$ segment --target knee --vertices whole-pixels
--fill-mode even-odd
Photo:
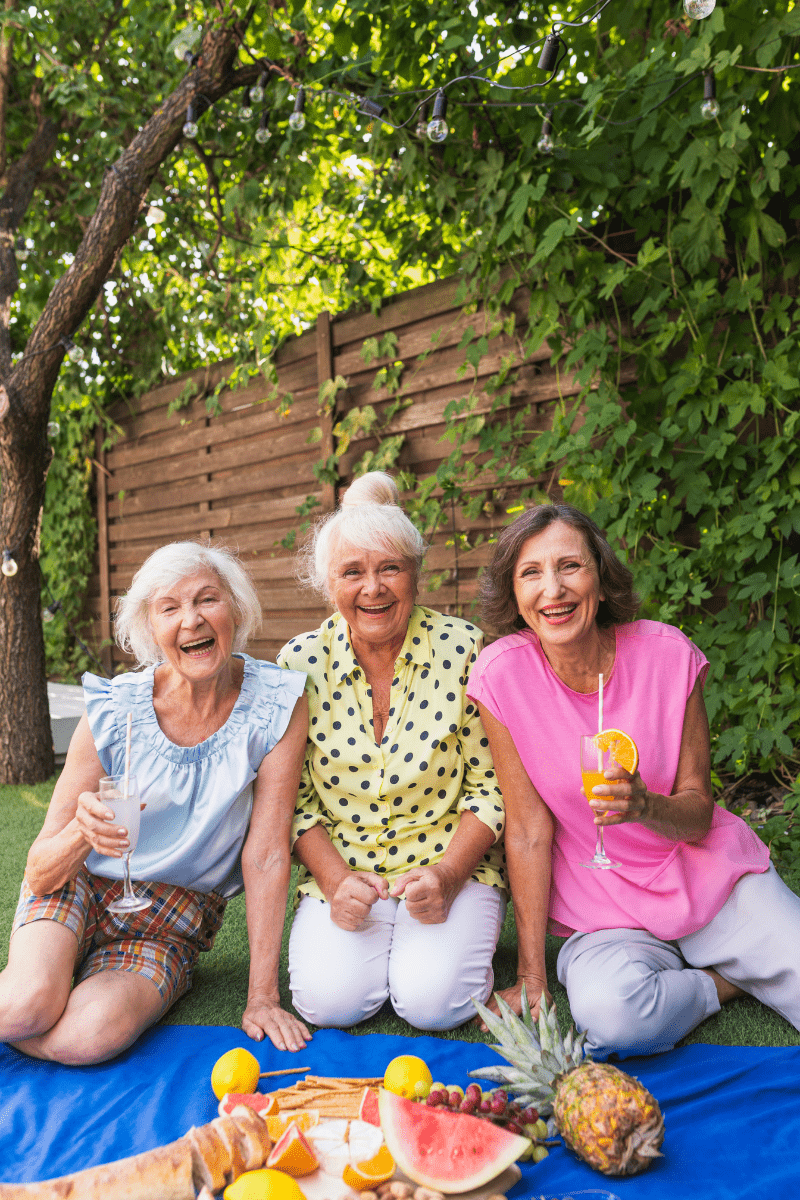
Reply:
[[[587,1032],[587,1046],[594,1052],[607,1053],[616,1052],[625,1055],[635,1054],[641,1042],[640,1023],[642,1016],[640,1006],[618,990],[605,986],[602,991],[588,991],[576,996],[570,993],[569,998],[573,1019],[578,1030]]]
[[[143,1022],[140,1014],[115,1014],[112,1018],[102,1004],[84,1006],[79,1014],[67,1014],[38,1040],[38,1053],[47,1060],[70,1066],[88,1066],[108,1061],[128,1048],[143,1031]]]
[[[15,1041],[38,1036],[47,1032],[57,1023],[64,1011],[70,994],[70,986],[54,987],[51,982],[5,970],[0,978],[0,1040]]]
[[[396,1014],[418,1030],[435,1032],[454,1029],[477,1015],[468,991],[458,979],[440,979],[422,978],[415,976],[392,979],[391,1002]]]
[[[325,981],[310,978],[300,979],[295,971],[291,981],[292,1001],[294,1006],[304,1020],[320,1027],[348,1028],[374,1015],[388,998],[388,986],[380,991],[363,986],[358,979],[346,980],[329,979]]]

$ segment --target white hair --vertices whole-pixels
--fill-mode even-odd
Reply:
[[[301,581],[329,601],[329,578],[335,553],[342,543],[367,551],[380,549],[399,556],[412,564],[415,590],[418,584],[426,548],[423,537],[400,507],[398,490],[392,476],[376,470],[359,477],[346,491],[337,510],[317,523],[312,536],[300,552],[298,560],[298,574]]]
[[[262,623],[261,605],[255,587],[234,553],[226,548],[187,541],[165,545],[151,554],[134,576],[128,593],[116,600],[115,639],[122,650],[133,655],[139,667],[157,664],[164,660],[154,637],[149,617],[149,604],[155,593],[205,569],[212,571],[218,578],[232,605],[236,629],[232,647],[233,651],[241,651]]]

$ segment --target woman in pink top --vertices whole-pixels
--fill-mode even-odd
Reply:
[[[567,937],[558,957],[558,978],[567,988],[573,1015],[595,1057],[665,1051],[727,1000],[748,991],[800,1027],[800,900],[780,880],[761,841],[742,820],[715,805],[711,794],[709,732],[702,691],[708,667],[707,659],[677,627],[633,619],[638,606],[630,574],[590,518],[569,505],[543,505],[530,510],[502,532],[482,585],[484,618],[505,636],[482,652],[470,675],[467,691],[479,704],[506,805],[506,850],[518,933],[519,965],[517,984],[502,995],[519,1012],[523,982],[532,1005],[547,988],[544,961],[545,930]],[[586,803],[581,787],[579,736],[597,731],[599,674],[604,674],[604,726],[629,732],[640,750],[638,770],[611,769]],[[603,826],[607,855],[619,865],[612,869],[586,869],[595,849],[596,826]]]

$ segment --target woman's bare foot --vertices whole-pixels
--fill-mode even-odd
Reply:
[[[712,968],[702,968],[712,979],[716,988],[719,1001],[721,1005],[735,998],[746,995],[742,989],[726,980]]]

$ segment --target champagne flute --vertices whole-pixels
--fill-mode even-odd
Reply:
[[[587,802],[591,799],[593,786],[607,783],[603,773],[615,764],[610,750],[601,750],[597,744],[595,735],[582,735],[580,739],[581,771],[584,792]],[[606,869],[618,867],[621,863],[610,860],[604,850],[603,826],[596,826],[596,847],[594,856],[590,861],[579,864],[591,869]]]
[[[118,824],[125,827],[128,835],[129,846],[124,855],[124,888],[122,897],[108,905],[108,911],[116,913],[136,912],[151,907],[152,900],[145,896],[139,897],[133,891],[130,878],[130,857],[138,841],[140,822],[140,799],[136,777],[132,775],[118,775],[101,778],[99,791],[100,801],[114,812],[114,817]]]

